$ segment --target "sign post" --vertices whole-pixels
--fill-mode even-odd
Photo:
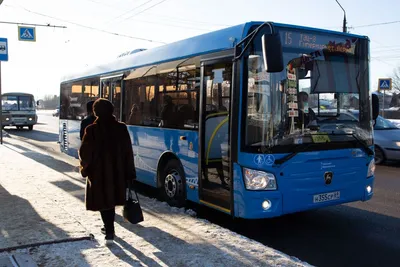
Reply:
[[[382,117],[384,117],[385,101],[385,91],[389,90],[389,92],[392,88],[392,79],[390,78],[382,78],[378,80],[378,89],[379,91],[383,91],[382,111]]]
[[[0,38],[0,144],[3,144],[3,127],[2,122],[3,124],[2,105],[2,97],[1,78],[1,61],[8,61],[8,43],[6,38]]]

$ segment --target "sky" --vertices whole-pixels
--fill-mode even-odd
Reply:
[[[162,0],[29,0],[4,0],[0,7],[0,22],[8,22],[38,24],[49,24],[53,26],[66,26],[66,28],[44,27],[36,27],[36,42],[24,42],[18,40],[18,25],[0,23],[0,37],[8,39],[9,53],[9,62],[2,62],[2,92],[15,91],[33,93],[38,100],[46,95],[58,95],[61,77],[70,72],[96,65],[114,58],[124,52],[139,48],[151,48],[208,32],[251,21],[270,21],[342,31],[343,11],[334,0],[309,0],[305,1],[291,0]],[[371,41],[370,84],[371,90],[377,89],[378,78],[390,77],[395,67],[400,66],[400,22],[398,16],[400,1],[394,0],[339,0],[346,12],[349,32],[368,36]]]

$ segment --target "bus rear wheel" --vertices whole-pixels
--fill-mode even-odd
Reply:
[[[161,190],[162,196],[166,201],[169,205],[177,207],[183,207],[185,204],[185,189],[184,174],[183,170],[179,161],[175,159],[173,159],[168,161],[168,162],[163,169],[160,174],[161,180]]]

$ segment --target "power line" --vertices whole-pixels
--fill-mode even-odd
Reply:
[[[377,60],[390,66],[394,67],[396,66],[392,64],[378,58],[374,57],[370,58],[373,60]]]
[[[111,5],[105,4],[105,3],[93,0],[85,0],[87,1],[98,4],[106,6],[110,6],[109,7],[113,5]]]
[[[398,20],[396,21],[382,22],[378,23],[368,24],[364,25],[352,26],[348,27],[352,29],[359,28],[363,28],[377,26],[387,25],[400,23],[400,20]],[[338,26],[332,26],[330,27],[326,27],[324,28],[330,29],[334,29],[341,28]]]
[[[388,60],[398,59],[400,58],[400,54],[394,54],[394,55],[378,56],[373,57],[376,58]]]
[[[26,25],[40,27],[44,27],[61,28],[68,28],[65,26],[60,26],[48,24],[40,24],[28,23],[12,22],[4,21],[0,21],[0,24],[4,24],[21,25]]]
[[[152,15],[153,15],[159,18],[165,18],[170,21],[173,22],[182,22],[194,24],[205,24],[209,25],[225,27],[230,27],[234,25],[225,24],[222,24],[210,22],[200,21],[195,20],[191,20],[179,19],[175,17],[173,17],[162,15],[150,13],[147,14]]]
[[[201,31],[209,31],[209,29],[203,28],[199,28],[187,26],[183,26],[172,24],[164,23],[160,22],[148,21],[143,20],[133,19],[134,21],[141,22],[149,24],[164,25],[162,26],[174,27],[178,28],[189,29]]]
[[[150,42],[152,42],[166,44],[166,42],[158,41],[144,38],[132,36],[124,34],[113,32],[89,26],[88,26],[70,21],[54,17],[44,14],[38,12],[32,11],[21,6],[19,7],[30,13],[53,19],[75,25],[80,27],[89,29],[105,33],[117,36],[129,38],[139,40]]]
[[[124,13],[117,16],[110,20],[111,21],[109,21],[105,23],[109,23],[113,21],[114,21],[114,20],[124,16],[125,15],[140,8],[141,7],[155,0],[149,0],[144,3],[125,12]]]
[[[383,22],[379,23],[369,24],[366,25],[352,26],[352,28],[361,28],[370,27],[377,26],[386,25],[400,23],[399,19],[398,21]]]
[[[125,20],[131,19],[133,17],[143,13],[144,12],[156,6],[161,4],[166,1],[168,0],[163,0],[143,10],[138,12],[139,13],[134,14],[126,19]]]
[[[400,51],[400,48],[397,48],[393,49],[389,49],[377,50],[379,51],[374,50],[374,53],[384,53],[393,52]]]

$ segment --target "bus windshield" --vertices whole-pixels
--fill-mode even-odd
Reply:
[[[31,96],[5,95],[7,96],[2,96],[2,107],[4,111],[34,111],[35,109],[35,105],[33,97]]]
[[[286,69],[280,73],[265,73],[261,44],[254,40],[253,49],[247,59],[248,76],[246,105],[244,106],[246,117],[245,148],[252,151],[274,153],[284,153],[289,152],[293,149],[293,145],[298,146],[309,143],[325,145],[329,143],[339,142],[353,146],[361,141],[364,146],[372,144],[372,135],[368,81],[368,41],[344,36],[327,36],[297,31],[280,31]]]

